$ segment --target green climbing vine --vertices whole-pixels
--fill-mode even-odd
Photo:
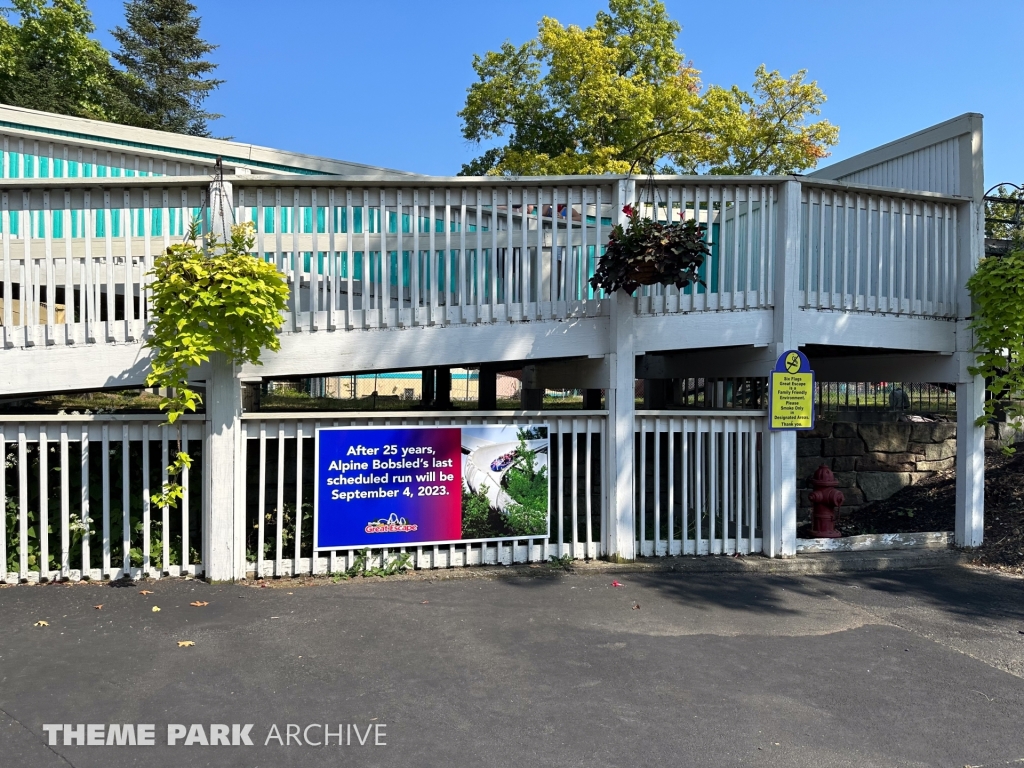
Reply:
[[[969,279],[967,285],[976,306],[972,326],[975,336],[976,365],[970,368],[971,374],[985,377],[987,389],[992,396],[986,400],[984,415],[978,419],[979,426],[995,416],[997,408],[1003,408],[1010,419],[1024,416],[1024,284],[1024,247],[1018,245],[1005,255],[987,257],[981,260],[976,271]]]
[[[262,349],[276,351],[281,347],[277,334],[289,293],[287,284],[274,265],[252,256],[256,235],[251,222],[234,226],[226,243],[208,237],[204,247],[199,243],[199,222],[193,222],[183,243],[169,246],[165,253],[156,259],[152,273],[151,335],[146,345],[153,349],[152,370],[147,379],[147,385],[165,388],[167,393],[160,405],[171,425],[187,411],[195,412],[203,398],[189,386],[188,374],[191,368],[208,361],[214,353],[223,353],[230,362],[259,364]],[[177,480],[184,468],[190,467],[190,456],[179,448],[168,469],[169,480],[152,501],[159,506],[174,506],[183,493]]]

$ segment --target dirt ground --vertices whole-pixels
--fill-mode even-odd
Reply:
[[[1007,456],[997,452],[986,456],[984,544],[977,552],[974,562],[1017,574],[1024,574],[1024,443],[1018,443],[1015,455]],[[888,499],[866,505],[842,518],[838,527],[844,535],[954,530],[955,480],[953,471],[948,471],[906,488]]]

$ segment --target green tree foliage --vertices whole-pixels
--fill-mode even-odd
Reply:
[[[195,15],[196,7],[186,0],[131,0],[125,4],[126,27],[117,27],[111,32],[121,48],[113,57],[125,69],[121,76],[122,87],[133,105],[147,116],[146,127],[198,136],[209,136],[208,122],[221,116],[202,110],[203,101],[224,81],[207,77],[217,66],[204,58],[217,47],[199,38],[200,18]]]
[[[464,138],[479,145],[497,143],[461,169],[463,175],[526,175],[624,173],[635,170],[695,173],[701,171],[724,174],[789,173],[810,168],[838,142],[838,129],[826,120],[810,121],[826,98],[815,81],[807,81],[805,69],[787,78],[762,66],[756,69],[752,91],[714,86],[702,88],[699,73],[674,45],[681,29],[658,0],[609,0],[609,12],[599,12],[592,27],[564,26],[548,16],[539,21],[537,37],[519,46],[506,42],[497,50],[473,58],[478,80],[469,87],[462,112]]]
[[[117,75],[104,48],[89,36],[96,29],[83,0],[11,0],[11,6],[0,10],[0,103],[86,118],[138,124],[142,117],[116,85]]]
[[[981,424],[995,416],[997,407],[1003,407],[1011,420],[1024,415],[1024,285],[1024,248],[1018,247],[1003,256],[990,256],[981,260],[976,271],[968,281],[968,288],[976,305],[972,327],[975,337],[977,357],[975,366],[970,369],[972,374],[985,377],[988,390],[993,396],[985,402],[985,414],[978,420]]]
[[[1004,185],[1000,185],[990,197],[999,198],[1006,202],[986,200],[985,207],[986,228],[985,233],[988,238],[1020,241],[1024,239],[1024,189],[1020,188],[1009,189]]]

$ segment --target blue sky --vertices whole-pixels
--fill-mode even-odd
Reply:
[[[462,139],[457,115],[472,79],[471,55],[497,48],[505,38],[519,44],[535,34],[537,21],[546,14],[566,23],[589,25],[604,3],[598,0],[568,2],[525,0],[510,3],[452,0],[442,3],[333,0],[194,0],[203,19],[203,37],[221,46],[212,56],[226,82],[209,101],[209,108],[226,116],[213,124],[217,134],[268,146],[430,174],[451,175],[477,152]],[[830,163],[963,113],[974,110],[985,115],[986,182],[1024,181],[1024,101],[1014,54],[1024,33],[1024,2],[987,3],[849,0],[704,3],[666,0],[670,14],[684,26],[678,45],[710,84],[748,86],[759,63],[788,74],[805,67],[829,97],[822,114],[842,128]],[[102,42],[113,48],[107,29],[124,22],[121,0],[89,0]]]

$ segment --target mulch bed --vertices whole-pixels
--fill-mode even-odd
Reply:
[[[977,550],[973,562],[1017,574],[1024,574],[1024,442],[1016,445],[1017,452],[1011,456],[995,453],[986,455],[984,545]],[[946,471],[904,489],[885,500],[868,504],[841,518],[838,527],[844,536],[878,533],[953,531],[955,526],[955,479],[953,471]],[[809,524],[798,531],[799,536],[809,536]]]

